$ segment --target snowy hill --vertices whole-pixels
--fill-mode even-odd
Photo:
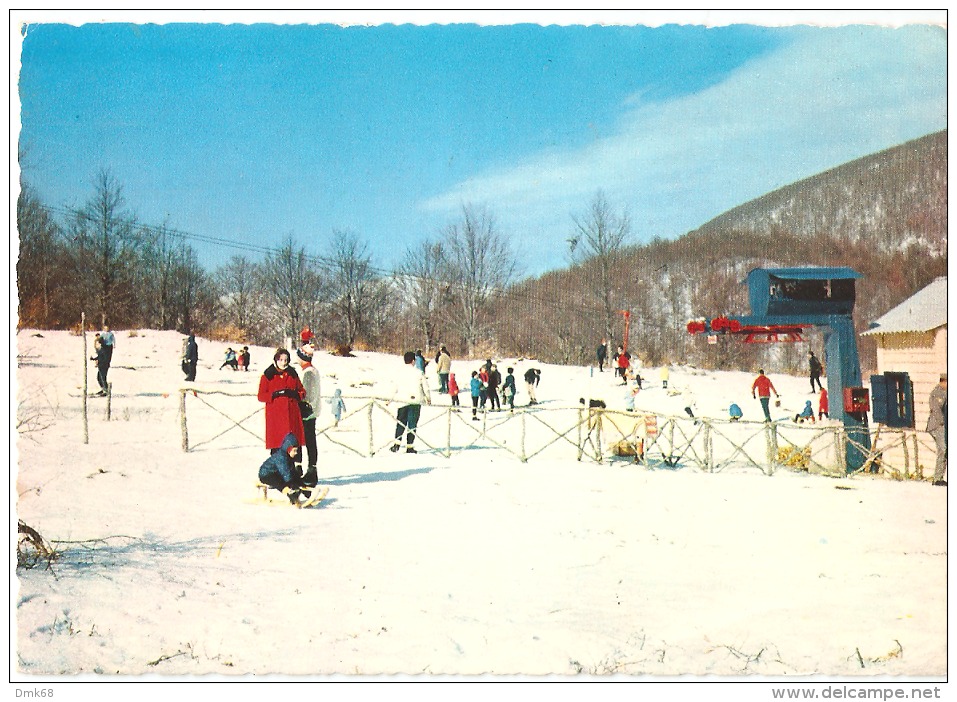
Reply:
[[[516,369],[519,391],[516,413],[490,413],[474,431],[466,391],[460,416],[433,387],[434,407],[424,408],[417,455],[388,452],[396,404],[387,402],[401,361],[397,356],[357,352],[354,358],[317,355],[324,397],[342,388],[349,415],[335,428],[327,405],[320,414],[320,480],[331,492],[319,507],[299,510],[257,503],[256,473],[266,454],[257,385],[274,349],[253,346],[251,372],[220,369],[226,344],[200,339],[196,393],[185,394],[190,451],[182,451],[180,334],[147,330],[117,332],[108,422],[104,398],[89,398],[88,444],[83,442],[83,340],[66,332],[22,331],[18,334],[16,472],[12,492],[16,514],[59,552],[50,565],[16,569],[12,607],[16,620],[12,669],[18,679],[68,679],[81,674],[166,676],[268,674],[292,676],[401,674],[506,675],[760,676],[774,680],[818,676],[944,676],[946,672],[946,491],[920,482],[895,482],[866,476],[839,478],[782,470],[770,475],[749,465],[710,473],[689,465],[644,467],[627,460],[577,460],[574,431],[556,439],[554,427],[574,427],[581,397],[604,399],[611,409],[624,410],[625,391],[610,374],[515,359],[494,359]],[[738,401],[749,420],[758,417],[758,404],[749,397],[751,375],[672,368],[670,386],[693,389],[698,417],[724,418],[730,401]],[[656,369],[648,368],[637,414],[682,415],[685,399],[662,389]],[[808,399],[805,377],[773,376],[789,413]],[[542,370],[538,406],[529,409],[521,374],[532,365]],[[452,369],[462,387],[481,361],[454,360]],[[527,454],[540,444],[549,448],[523,462],[517,455],[518,436]],[[494,423],[514,430],[495,445]]]

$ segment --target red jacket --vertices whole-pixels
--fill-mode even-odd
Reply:
[[[293,433],[301,447],[305,440],[299,402],[305,395],[305,391],[296,371],[290,367],[281,372],[275,365],[271,365],[263,374],[260,380],[258,395],[259,402],[265,402],[265,414],[266,432],[265,443],[267,449],[280,448],[287,433]],[[289,390],[294,397],[283,396],[273,397],[274,393],[282,390]]]
[[[776,395],[778,394],[772,383],[768,377],[764,375],[759,375],[754,382],[752,386],[752,392],[753,396],[756,388],[759,397],[769,397],[772,390]]]

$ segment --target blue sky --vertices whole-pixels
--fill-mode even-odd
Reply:
[[[464,24],[387,24],[342,27],[311,14],[300,25],[283,16],[256,15],[252,24],[207,24],[205,17],[164,15],[99,23],[96,16],[63,21],[54,12],[25,17],[19,88],[23,177],[50,206],[80,207],[92,196],[94,175],[107,168],[122,185],[128,206],[145,224],[164,224],[205,237],[273,246],[290,234],[312,254],[326,255],[335,231],[352,232],[368,243],[375,265],[386,270],[401,262],[405,251],[459,219],[463,205],[488,208],[528,275],[565,265],[573,215],[583,214],[600,188],[614,208],[629,211],[636,242],[681,235],[738,204],[841,163],[947,127],[945,29],[926,24],[892,27],[842,22],[835,26],[761,26],[768,20],[711,27],[642,21],[643,13],[630,13],[614,26],[592,25],[586,15],[567,27],[536,22],[483,26],[456,15]],[[211,270],[241,251],[196,242],[201,261]]]

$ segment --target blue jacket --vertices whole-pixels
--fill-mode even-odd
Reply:
[[[807,418],[809,417],[813,417],[814,413],[811,401],[807,400],[804,408],[801,412],[799,416]]]
[[[298,446],[298,441],[293,433],[289,432],[284,439],[279,449],[263,462],[259,470],[259,478],[262,483],[272,485],[282,482],[284,486],[298,484],[300,478],[293,459],[288,453],[288,449],[294,446]]]
[[[737,404],[731,404],[729,408],[729,415],[734,418],[739,418],[743,417],[743,412]]]
[[[472,397],[480,397],[481,393],[481,382],[477,376],[471,378],[470,383],[470,392]]]

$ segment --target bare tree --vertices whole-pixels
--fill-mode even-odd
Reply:
[[[134,216],[124,211],[125,201],[121,187],[109,171],[103,169],[94,180],[95,193],[88,203],[73,218],[71,235],[75,244],[74,263],[78,279],[84,283],[84,292],[103,323],[109,318],[126,312],[133,301],[131,264],[135,261],[138,244]]]
[[[282,246],[278,251],[268,254],[260,269],[260,283],[266,295],[266,310],[273,328],[273,333],[280,338],[288,335],[297,336],[302,327],[311,322],[321,296],[321,277],[316,271],[312,260],[307,256],[304,248],[296,246],[292,235],[287,235]]]
[[[489,323],[486,307],[494,294],[504,291],[517,275],[517,266],[513,255],[505,239],[498,231],[493,217],[485,210],[478,212],[467,206],[463,208],[462,221],[449,226],[445,233],[446,267],[446,279],[451,282],[451,290],[459,309],[454,317],[459,330],[467,345],[469,356],[473,355],[477,343]]]
[[[407,249],[403,264],[396,273],[396,280],[411,310],[416,330],[422,336],[422,347],[428,353],[438,341],[439,321],[438,313],[444,296],[444,290],[450,289],[450,284],[443,279],[445,255],[441,242],[424,241],[418,247]]]
[[[357,235],[337,230],[334,234],[332,266],[333,289],[335,293],[331,306],[341,325],[343,341],[352,346],[361,335],[369,336],[373,330],[370,325],[373,315],[373,308],[381,301],[382,291],[376,274],[372,266],[367,244],[361,241]]]
[[[232,325],[254,337],[258,337],[260,331],[262,316],[262,297],[259,273],[259,267],[243,256],[233,256],[227,264],[219,268],[214,275],[223,323]]]
[[[19,257],[17,263],[17,274],[19,313],[21,323],[36,324],[45,327],[53,321],[54,294],[57,287],[53,282],[62,250],[59,228],[32,190],[24,184],[17,202],[17,218],[19,237]]]
[[[604,314],[605,336],[613,339],[613,328],[617,313],[613,297],[615,282],[613,273],[622,256],[623,249],[631,233],[630,219],[626,211],[619,215],[613,212],[602,191],[598,191],[587,213],[582,216],[571,215],[575,226],[575,234],[569,241],[572,260],[587,261],[596,269],[597,279],[595,287],[589,286],[602,303]]]

